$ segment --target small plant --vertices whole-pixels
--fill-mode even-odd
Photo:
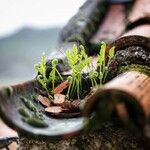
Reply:
[[[37,76],[36,77],[37,81],[41,84],[42,88],[47,92],[49,99],[51,97],[50,94],[50,92],[47,86],[48,82],[49,82],[46,76],[46,58],[45,53],[43,53],[41,58],[41,62],[39,62],[39,63],[34,65],[34,67],[37,72]]]
[[[106,48],[107,46],[105,42],[100,43],[102,44],[101,47],[100,52],[98,56],[97,68],[98,66],[99,68],[99,75],[100,85],[103,85],[101,84],[105,81],[108,71],[108,67],[111,61],[114,56],[114,51],[115,47],[113,47],[109,50],[108,61],[106,64]]]
[[[83,46],[81,45],[79,46],[80,52],[78,52],[78,49],[76,45],[74,45],[72,50],[68,51],[66,54],[69,65],[72,71],[72,75],[69,77],[68,78],[70,84],[68,90],[67,95],[68,97],[72,96],[75,91],[77,92],[77,96],[79,100],[80,98],[80,92],[82,89],[82,71],[85,66],[89,65],[90,61],[90,59],[85,52],[85,50]]]
[[[100,51],[98,55],[98,59],[96,69],[92,66],[91,59],[86,53],[84,48],[81,44],[78,48],[75,44],[72,49],[66,52],[66,54],[67,60],[72,72],[70,76],[67,79],[69,83],[69,85],[68,90],[66,95],[68,99],[72,98],[75,93],[77,96],[79,100],[81,95],[82,89],[83,70],[86,66],[88,70],[88,78],[89,78],[91,82],[91,86],[94,87],[99,85],[101,86],[104,82],[106,78],[108,71],[108,67],[111,61],[114,56],[114,47],[111,48],[108,53],[108,61],[106,61],[106,50],[107,46],[106,43],[102,42],[101,45]],[[53,59],[51,62],[51,70],[48,77],[46,75],[46,58],[45,54],[43,54],[40,63],[35,65],[35,69],[36,69],[38,74],[36,78],[38,82],[42,85],[42,88],[46,91],[49,98],[51,98],[51,95],[50,90],[52,91],[55,87],[59,80],[63,82],[63,79],[61,75],[57,69],[58,61],[57,59]],[[52,89],[50,89],[48,85],[52,84]],[[98,82],[99,79],[99,84]]]
[[[100,85],[102,85],[102,81],[104,76],[105,68],[105,61],[106,47],[106,43],[102,42],[102,43],[99,55],[98,56],[98,60],[97,65],[99,68],[99,75]]]
[[[83,46],[81,44],[78,48],[75,44],[72,49],[66,52],[66,57],[72,73],[68,76],[67,80],[63,81],[63,78],[59,72],[57,68],[59,64],[58,60],[56,59],[51,60],[50,66],[47,66],[45,53],[42,55],[41,62],[34,66],[37,72],[36,78],[43,90],[37,90],[37,95],[31,96],[36,104],[37,100],[41,105],[45,107],[45,112],[48,113],[54,117],[60,117],[68,115],[68,117],[73,117],[77,115],[81,115],[81,111],[80,106],[84,104],[85,100],[80,100],[81,96],[87,93],[91,87],[91,92],[94,91],[94,87],[100,86],[104,83],[108,73],[108,68],[110,63],[114,56],[114,47],[106,51],[108,49],[106,43],[102,42],[99,54],[97,56],[98,60],[94,66],[90,56],[87,55]],[[20,109],[19,111],[22,116],[25,117],[24,121],[31,125],[41,127],[47,127],[47,125],[44,121],[38,114],[33,114],[32,116],[25,111],[27,110]],[[30,111],[37,112],[37,110],[34,106],[32,102],[22,97],[23,102]],[[75,98],[79,98],[76,100],[70,101]],[[87,83],[87,85],[81,85]],[[76,113],[72,113],[73,110]],[[86,71],[86,73],[83,72]]]
[[[58,79],[59,81],[59,78],[62,82],[63,80],[63,79],[57,68],[56,68],[58,64],[58,60],[57,59],[53,59],[51,65],[51,71],[49,77],[49,82],[53,83],[52,84],[52,89],[54,89],[56,80]]]
[[[89,75],[88,76],[91,81],[92,87],[97,87],[98,85],[97,80],[98,76],[98,72],[94,70],[90,70],[89,73]]]
[[[109,48],[108,61],[106,67],[105,65],[105,70],[103,82],[105,82],[106,77],[107,77],[108,72],[108,68],[110,64],[110,63],[114,57],[115,53],[115,47],[113,46],[110,50]]]
[[[54,88],[56,80],[59,78],[62,82],[63,80],[63,79],[61,75],[57,69],[58,61],[57,59],[53,59],[51,65],[51,70],[49,76],[49,78],[46,77],[46,57],[44,53],[42,55],[41,62],[35,65],[34,64],[34,68],[35,68],[37,72],[37,76],[36,77],[37,81],[41,84],[42,87],[46,92],[49,98],[51,99],[52,97],[50,93],[50,90],[48,86],[50,82],[51,84],[52,82],[52,88]]]

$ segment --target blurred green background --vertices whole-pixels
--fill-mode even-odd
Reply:
[[[44,52],[48,55],[57,47],[56,43],[59,33],[61,29],[68,21],[78,10],[79,8],[86,0],[43,0],[0,0],[0,86],[6,84],[12,84],[31,79],[35,78],[35,73],[33,65],[39,61],[41,57],[42,52]]]
[[[19,30],[14,33],[13,34],[6,37],[0,38],[0,85],[7,84],[13,84],[19,81],[22,81],[34,78],[35,77],[34,64],[38,62],[39,62],[42,52],[45,52],[47,56],[51,53],[54,48],[55,48],[60,29],[59,27],[54,27],[45,29],[27,28],[27,27]]]

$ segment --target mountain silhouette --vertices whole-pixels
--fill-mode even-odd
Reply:
[[[0,38],[0,84],[3,83],[7,83],[19,80],[25,80],[31,78],[35,75],[33,65],[38,62],[39,62],[42,52],[44,52],[48,55],[49,55],[56,45],[56,43],[59,33],[60,29],[59,27],[55,27],[46,29],[38,29],[26,27],[25,27],[10,35],[6,37]]]

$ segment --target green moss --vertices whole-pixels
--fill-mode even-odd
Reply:
[[[119,74],[127,71],[137,71],[149,76],[150,76],[150,67],[137,64],[130,64],[132,65],[122,66],[119,68],[119,73],[118,71]]]
[[[94,21],[90,21],[89,24],[89,29],[92,31],[96,30],[95,29],[95,25]]]
[[[26,118],[30,117],[29,112],[28,113],[27,109],[23,108],[19,108],[21,109],[18,109],[18,112],[24,117],[28,117]]]
[[[90,36],[92,32],[92,30],[91,30],[89,25],[87,25],[83,31],[82,34],[84,38],[86,38]]]
[[[70,42],[79,42],[83,45],[85,45],[85,41],[84,40],[80,35],[74,34],[70,36],[67,40]]]
[[[37,103],[38,102],[37,95],[38,94],[33,94],[31,97],[32,100]]]
[[[48,127],[48,124],[42,120],[39,119],[34,117],[31,117],[27,118],[23,118],[23,120],[27,123],[32,126],[42,128],[40,127],[45,128],[43,127]]]
[[[32,117],[42,120],[44,120],[44,117],[42,113],[38,112],[37,112],[33,114]]]
[[[91,19],[94,21],[92,22],[97,22],[95,23],[99,22],[99,17],[96,16],[98,15],[93,15]]]
[[[22,96],[21,98],[20,96],[20,98],[27,108],[32,111],[36,112],[37,110],[33,103],[28,99]]]
[[[12,96],[13,92],[13,88],[10,86],[9,85],[6,89],[6,92],[9,97]]]
[[[101,98],[101,102],[97,104],[96,105],[94,109],[96,111],[91,115],[93,116],[89,119],[88,117],[85,123],[85,128],[83,129],[87,132],[91,131],[95,131],[101,129],[102,126],[104,122],[110,121],[112,118],[112,114],[114,110],[115,106],[116,105],[118,101],[117,102],[117,97],[112,94],[111,97],[112,95],[112,99],[108,99],[111,100],[111,104],[108,100],[107,104],[105,100]]]
[[[13,92],[13,88],[10,86],[6,87],[5,87],[0,90],[2,94],[4,97],[8,97],[12,96]]]
[[[19,108],[18,111],[21,116],[22,116],[22,120],[28,124],[35,127],[46,127],[48,126],[46,122],[45,124],[44,117],[40,112],[39,113],[31,101],[25,98],[26,97],[21,97],[20,99],[22,100],[25,105],[29,110],[26,109],[27,108]],[[29,115],[29,111],[30,109],[32,112],[31,111]]]
[[[91,31],[95,30],[95,24],[93,20],[91,18],[91,20],[88,18],[83,17],[85,16],[81,16],[77,22],[76,24],[79,26],[84,26],[84,28],[83,33],[85,29],[86,30]],[[89,33],[91,33],[90,31]]]

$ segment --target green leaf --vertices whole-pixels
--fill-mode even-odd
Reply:
[[[105,61],[105,55],[106,47],[106,43],[102,42],[101,48],[100,50],[99,61],[101,67],[102,65]]]
[[[75,44],[72,49],[73,50],[69,50],[66,54],[66,58],[67,56],[68,63],[72,71],[72,76],[71,74],[72,80],[71,84],[69,88],[68,95],[72,96],[71,95],[71,92],[72,94],[74,90],[78,96],[79,99],[80,93],[79,93],[82,89],[82,72],[84,68],[90,64],[90,59],[86,53],[85,50],[84,46],[80,45],[78,51],[78,48]]]
[[[115,53],[115,47],[113,46],[109,51],[109,59],[112,59],[114,57]]]

